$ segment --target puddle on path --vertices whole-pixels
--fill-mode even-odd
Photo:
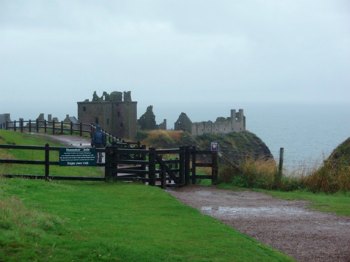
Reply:
[[[311,216],[313,213],[302,208],[294,207],[232,207],[218,206],[220,207],[202,206],[201,209],[202,213],[218,217],[224,216],[239,217],[255,216],[264,217],[272,217],[293,216]]]

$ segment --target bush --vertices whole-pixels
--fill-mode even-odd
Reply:
[[[319,192],[334,193],[338,191],[350,191],[350,167],[345,165],[340,165],[332,161],[326,161],[323,166],[311,174],[310,176],[306,177],[305,182],[304,181],[306,187],[313,192]]]

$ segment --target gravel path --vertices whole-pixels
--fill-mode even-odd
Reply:
[[[240,231],[293,257],[298,261],[350,261],[350,218],[337,216],[330,214],[313,211],[306,208],[308,202],[302,201],[290,201],[277,199],[262,193],[243,191],[234,191],[218,189],[214,187],[191,186],[167,191],[177,198],[184,203],[198,209],[203,213],[209,215],[218,219]]]
[[[50,138],[50,139],[58,141],[66,145],[74,147],[89,147],[91,146],[91,142],[90,139],[84,137],[68,135],[52,135],[42,134],[42,135]]]

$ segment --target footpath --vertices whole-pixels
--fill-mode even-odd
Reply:
[[[204,214],[211,216],[217,219],[243,233],[248,235],[289,255],[299,261],[350,261],[350,218],[337,216],[332,214],[314,211],[307,209],[308,202],[304,201],[290,201],[277,199],[262,193],[246,191],[235,191],[219,189],[213,187],[193,186],[189,186],[178,189],[167,191],[182,202],[199,210]]]

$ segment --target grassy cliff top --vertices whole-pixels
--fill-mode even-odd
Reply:
[[[263,141],[253,133],[247,131],[241,132],[234,132],[227,134],[206,134],[199,136],[192,136],[188,133],[183,131],[153,130],[151,131],[138,133],[138,138],[143,144],[157,148],[172,148],[182,146],[195,146],[200,149],[205,150],[209,150],[210,148],[211,142],[216,142],[219,144],[220,152],[235,162],[246,158],[259,159],[271,159],[272,155],[269,149]]]
[[[345,141],[335,148],[327,160],[328,161],[334,163],[338,165],[344,165],[349,166],[350,164],[350,136],[349,138],[345,140]]]

